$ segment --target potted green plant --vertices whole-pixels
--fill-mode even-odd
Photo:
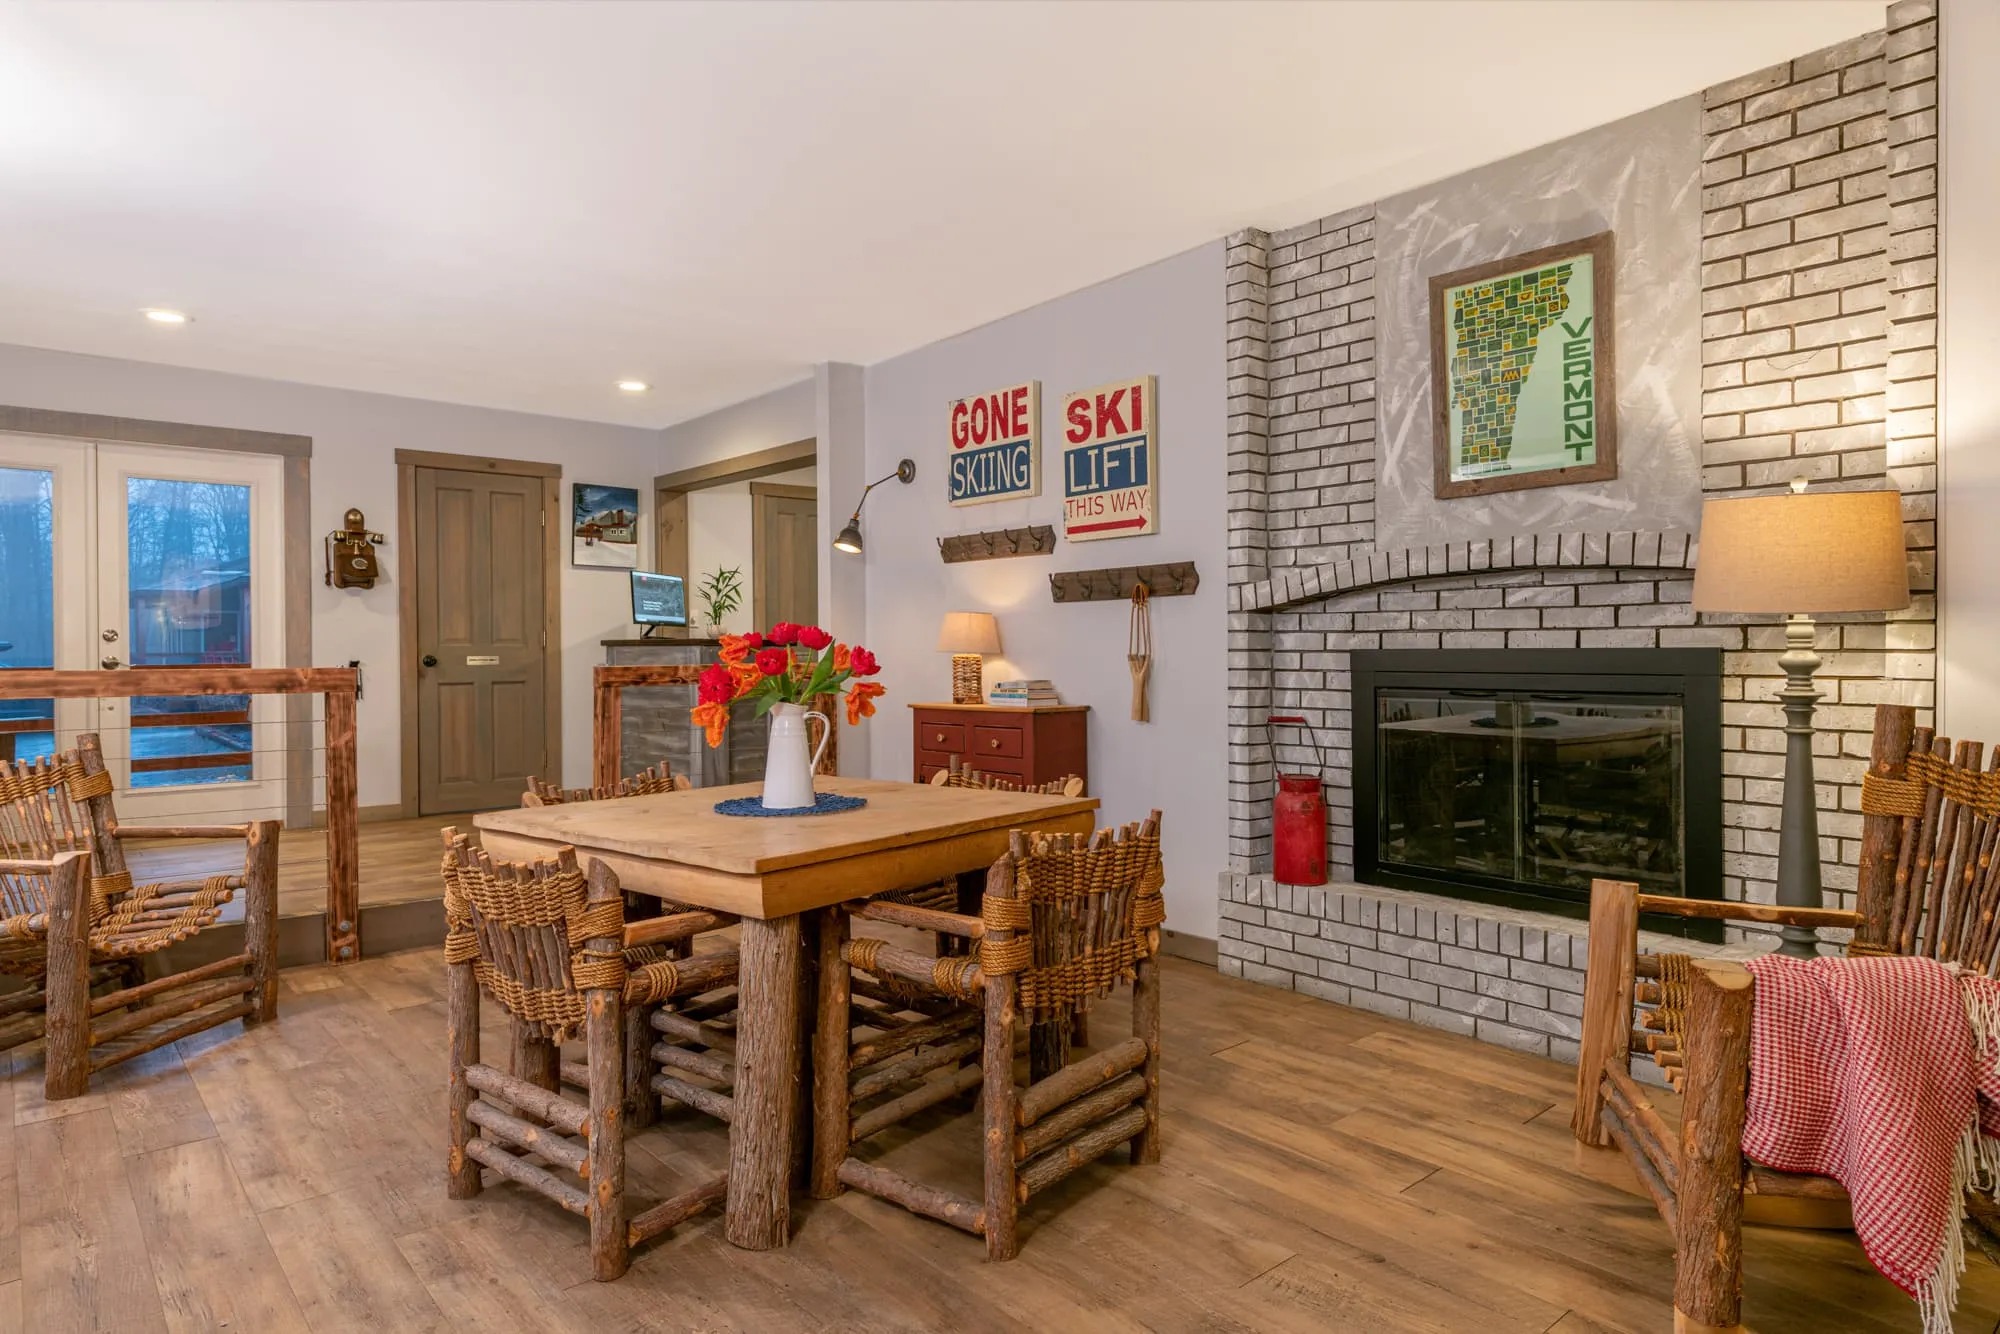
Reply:
[[[697,589],[702,603],[706,635],[711,638],[717,638],[721,635],[726,618],[740,608],[742,595],[740,567],[717,568],[704,576]]]

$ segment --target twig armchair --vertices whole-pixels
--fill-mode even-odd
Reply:
[[[1741,1227],[1748,1206],[1770,1219],[1823,1222],[1847,1208],[1847,1192],[1832,1179],[1775,1172],[1745,1161],[1741,1153],[1754,999],[1750,973],[1738,964],[1638,951],[1642,912],[1851,931],[1848,954],[1920,954],[1990,973],[2000,942],[2000,749],[1984,770],[1979,742],[1952,743],[1916,726],[1914,709],[1883,704],[1876,711],[1869,769],[1864,776],[1856,910],[1789,908],[1644,895],[1627,882],[1593,882],[1582,1035],[1572,1130],[1579,1142],[1623,1149],[1676,1237],[1676,1328],[1694,1331],[1740,1329]],[[1680,1125],[1668,1123],[1630,1074],[1633,1057],[1650,1058],[1684,1098]]]
[[[934,787],[967,788],[1076,797],[1082,795],[1085,785],[1081,776],[1069,775],[1034,784],[1003,774],[984,772],[955,755],[950,758],[947,768],[936,771],[928,781]]]
[[[495,861],[448,828],[444,861],[450,1062],[448,1195],[468,1199],[483,1190],[482,1167],[538,1192],[589,1221],[593,1278],[610,1281],[626,1272],[630,1249],[725,1199],[726,1172],[634,1216],[628,1213],[625,1191],[625,1136],[629,1124],[648,1122],[654,1093],[665,1090],[728,1121],[730,1098],[654,1071],[657,1051],[672,1050],[727,1081],[727,1061],[675,1039],[724,1038],[688,1015],[671,1015],[688,1033],[660,1023],[653,1007],[734,986],[738,959],[733,951],[674,958],[668,950],[727,920],[706,912],[687,912],[626,924],[621,890],[611,870],[593,859],[586,876],[567,847],[556,858],[525,865]],[[499,1001],[515,1022],[515,1070],[506,1072],[481,1060],[479,1012],[482,987]],[[582,1036],[586,1059],[577,1066],[560,1062],[560,1043]],[[563,1096],[564,1082],[584,1088],[586,1102]]]
[[[249,1026],[275,1018],[277,985],[277,858],[280,821],[218,826],[131,826],[118,823],[98,736],[84,732],[76,749],[32,762],[0,762],[0,970],[28,980],[28,988],[0,1002],[0,1047],[45,1038],[45,1094],[51,1101],[83,1095],[94,1072],[195,1033],[240,1018]],[[135,884],[123,844],[133,839],[233,839],[244,843],[242,871],[194,879]],[[146,981],[145,960],[215,924],[236,893],[244,893],[244,948],[230,957]]]
[[[691,790],[691,781],[686,775],[673,775],[664,762],[643,770],[608,787],[565,788],[537,776],[529,776],[521,804],[527,808],[655,794],[662,792]]]
[[[1121,1144],[1129,1144],[1135,1165],[1159,1158],[1160,991],[1157,953],[1164,914],[1157,811],[1144,824],[1094,836],[1012,837],[1010,852],[990,869],[981,917],[895,904],[857,904],[828,912],[820,939],[819,1007],[815,1043],[814,1195],[826,1199],[855,1187],[985,1238],[990,1260],[1016,1255],[1018,1210],[1026,1200]],[[975,1087],[983,1091],[984,1193],[977,1201],[851,1155],[852,1145]],[[1078,1004],[1127,980],[1133,983],[1133,1034],[1110,1048],[1015,1081],[1016,1033],[1024,1022],[1064,1034]],[[965,956],[928,957],[875,938],[851,938],[853,919],[912,926],[962,938],[977,948]],[[859,973],[872,993],[902,996],[907,1017],[855,1036],[852,1023]]]

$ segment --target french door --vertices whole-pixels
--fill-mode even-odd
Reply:
[[[9,591],[0,608],[0,666],[116,670],[153,666],[232,667],[281,665],[284,611],[280,570],[281,460],[255,455],[0,434],[0,568]],[[275,696],[227,695],[88,700],[0,700],[0,757],[30,758],[70,746],[79,731],[97,731],[119,795],[121,817],[155,819],[281,816],[285,805],[282,707]]]

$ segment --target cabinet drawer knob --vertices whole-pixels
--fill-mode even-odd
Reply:
[[[945,741],[945,735],[942,733],[938,733],[935,738],[936,743],[942,745]]]
[[[989,744],[991,748],[996,750],[1000,748],[1001,744],[1000,740],[997,738],[990,739]]]

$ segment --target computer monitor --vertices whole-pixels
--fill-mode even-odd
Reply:
[[[630,573],[633,620],[646,628],[649,635],[656,626],[686,627],[688,622],[685,582],[681,576],[639,571]]]

